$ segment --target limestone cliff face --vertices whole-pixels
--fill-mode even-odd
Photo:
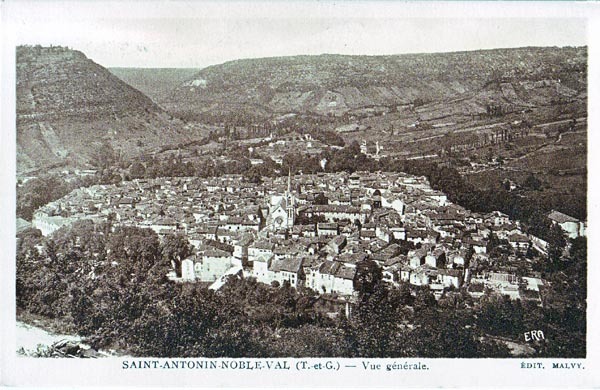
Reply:
[[[24,172],[54,165],[85,165],[95,149],[104,142],[110,142],[116,150],[128,155],[140,153],[145,147],[157,146],[164,142],[187,138],[179,129],[179,124],[171,120],[167,114],[147,97],[113,75],[106,69],[90,60],[81,52],[61,47],[20,46],[16,52],[17,146],[18,172]]]
[[[462,107],[475,113],[485,110],[485,104],[512,104],[522,106],[551,103],[552,98],[574,98],[586,93],[587,75],[587,47],[550,48],[522,48],[450,53],[379,56],[352,56],[336,55],[302,56],[239,60],[205,68],[175,89],[170,98],[169,106],[172,111],[214,110],[233,111],[242,106],[255,108],[257,112],[274,113],[294,112],[321,115],[341,114],[372,107],[443,102],[459,99],[466,101]]]

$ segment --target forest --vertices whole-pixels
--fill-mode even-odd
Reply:
[[[84,220],[60,229],[50,238],[44,238],[37,229],[28,229],[18,236],[16,293],[18,310],[58,319],[64,332],[73,332],[83,336],[95,348],[110,348],[136,356],[181,357],[510,357],[510,351],[501,341],[505,339],[519,340],[527,330],[542,328],[547,338],[533,343],[537,357],[585,357],[586,326],[586,239],[573,241],[569,259],[563,259],[559,269],[549,266],[542,276],[551,282],[544,294],[544,306],[514,301],[487,291],[481,299],[475,300],[464,290],[447,291],[439,301],[426,289],[412,287],[406,284],[391,288],[382,281],[380,269],[370,259],[360,264],[354,288],[360,293],[348,319],[341,308],[333,317],[322,309],[323,297],[310,289],[262,285],[253,279],[232,278],[217,292],[198,284],[171,283],[165,278],[170,265],[189,254],[190,248],[185,237],[174,235],[160,239],[152,230],[99,224]]]

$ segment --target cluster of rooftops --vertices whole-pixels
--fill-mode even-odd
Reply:
[[[473,264],[489,263],[488,242],[491,233],[509,244],[509,261],[524,261],[523,254],[534,245],[543,254],[544,241],[523,233],[519,222],[498,211],[486,214],[474,213],[450,202],[445,194],[431,188],[426,178],[397,173],[358,172],[353,174],[297,175],[293,177],[264,178],[261,184],[248,183],[241,175],[225,175],[214,178],[169,178],[140,180],[77,189],[65,197],[42,208],[35,213],[32,224],[46,234],[80,219],[103,221],[110,219],[115,223],[152,229],[159,235],[184,234],[195,248],[194,255],[171,274],[172,280],[197,280],[220,284],[224,275],[237,274],[254,277],[263,283],[284,282],[309,287],[321,292],[352,295],[357,266],[361,261],[372,260],[381,268],[385,280],[393,284],[405,282],[415,285],[426,285],[433,289],[459,288],[471,281]],[[270,221],[284,202],[291,218],[277,226]],[[576,223],[563,214],[553,211],[557,224]],[[508,268],[501,270],[512,276],[514,269]]]

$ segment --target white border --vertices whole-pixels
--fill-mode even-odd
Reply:
[[[2,266],[0,270],[1,346],[0,385],[37,387],[44,386],[123,386],[132,385],[158,387],[172,386],[215,387],[227,386],[278,387],[495,387],[592,387],[600,385],[598,320],[600,291],[599,270],[600,246],[596,245],[600,218],[599,180],[594,174],[600,163],[596,156],[600,134],[596,129],[599,122],[596,107],[600,101],[600,40],[600,15],[598,3],[530,2],[460,2],[452,3],[436,2],[422,3],[388,2],[297,2],[290,4],[279,2],[162,2],[78,2],[40,1],[24,2],[8,1],[0,4],[2,15],[2,91],[0,145],[0,212],[2,216],[0,228]],[[333,372],[323,371],[294,372],[262,371],[121,370],[121,359],[80,360],[16,358],[14,345],[15,302],[14,298],[15,208],[15,55],[14,50],[20,19],[26,15],[44,15],[59,22],[65,17],[86,19],[86,14],[110,18],[134,17],[192,17],[198,13],[215,18],[258,17],[307,17],[455,17],[510,18],[514,17],[555,18],[572,17],[586,19],[588,24],[589,70],[588,169],[589,173],[588,218],[589,223],[588,274],[588,354],[586,359],[542,359],[525,361],[545,361],[547,367],[554,361],[584,362],[586,369],[581,371],[543,370],[524,370],[519,368],[523,359],[414,359],[428,364],[433,368],[427,372],[375,372],[362,370]],[[412,359],[396,359],[400,362]]]

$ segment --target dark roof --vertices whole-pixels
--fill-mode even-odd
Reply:
[[[297,273],[301,269],[304,258],[293,257],[295,258],[289,258],[274,260],[271,265],[270,270],[274,272],[280,272],[280,271]]]
[[[351,206],[343,205],[313,205],[306,208],[305,211],[308,212],[312,211],[317,213],[322,212],[347,213],[356,214],[360,214],[360,208]]]
[[[391,258],[395,257],[394,256],[392,253],[388,253],[381,251],[378,252],[371,255],[371,258],[375,261],[385,262]]]
[[[208,249],[204,252],[204,256],[207,257],[228,257],[232,256],[228,252],[217,249],[214,249],[210,248],[212,249]]]
[[[527,236],[520,234],[513,234],[509,236],[509,242],[528,242],[529,240]]]
[[[402,255],[401,255],[399,256],[398,256],[387,259],[385,263],[384,264],[385,267],[388,267],[398,263],[406,263],[406,256]]]
[[[580,222],[575,218],[567,215],[558,211],[553,210],[548,216],[548,218],[558,223],[573,222]]]
[[[336,261],[344,263],[356,264],[361,261],[365,260],[368,256],[364,253],[344,253],[335,259]]]
[[[253,242],[253,237],[249,236],[245,236],[239,241],[237,245],[243,246],[247,246]]]
[[[427,254],[427,249],[422,247],[422,248],[411,250],[408,252],[408,256],[411,257],[424,258]]]
[[[334,275],[337,270],[340,266],[341,264],[337,262],[326,260],[321,264],[319,268],[319,272],[322,274],[327,274]]]
[[[348,267],[344,265],[341,265],[337,270],[335,274],[335,276],[342,279],[353,280],[354,280],[356,273],[356,268],[352,267]]]
[[[322,274],[327,274],[332,275],[336,277],[344,279],[353,280],[356,274],[356,268],[352,267],[348,267],[341,263],[332,261],[324,261],[319,268],[319,272]]]
[[[317,225],[317,229],[326,229],[337,230],[338,228],[338,224],[336,223],[318,223]]]
[[[441,274],[444,274],[449,276],[458,277],[460,278],[462,276],[462,272],[460,270],[452,269],[443,269],[439,270],[440,275]]]
[[[274,246],[274,244],[270,242],[262,240],[258,241],[257,241],[250,245],[251,248],[262,249],[273,250]]]
[[[468,291],[471,292],[483,292],[485,288],[484,284],[482,283],[471,283],[468,288]]]
[[[257,262],[264,262],[269,263],[274,256],[273,254],[267,254],[265,255],[261,255],[257,257],[254,261]]]

